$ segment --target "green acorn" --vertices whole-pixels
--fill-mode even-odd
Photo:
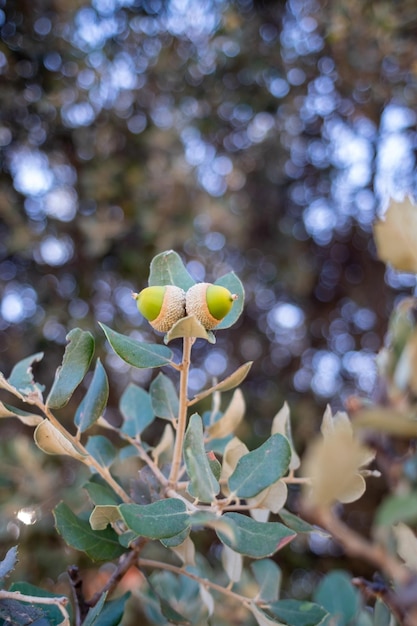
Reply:
[[[228,289],[222,286],[208,283],[197,283],[189,289],[186,294],[186,311],[187,315],[194,315],[207,330],[212,329],[219,324],[224,317],[228,314],[232,307],[233,303],[238,297],[236,294],[232,294]]]
[[[136,301],[138,309],[142,315],[146,318],[154,329],[163,332],[168,332],[177,321],[185,316],[185,292],[181,288],[171,285],[163,286],[151,286],[144,289],[139,293],[133,293],[132,296]]]

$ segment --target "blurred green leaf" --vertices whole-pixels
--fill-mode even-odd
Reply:
[[[153,259],[150,265],[149,286],[170,285],[174,285],[179,287],[186,291],[196,283],[188,272],[183,263],[180,256],[174,250],[169,250],[156,255]]]
[[[184,458],[187,471],[190,481],[188,491],[194,498],[198,498],[202,502],[211,502],[220,491],[220,486],[212,471],[204,446],[204,438],[202,421],[199,415],[195,412],[190,418],[188,426],[185,434],[184,445]]]
[[[93,356],[95,344],[93,336],[88,332],[75,328],[69,332],[66,338],[68,342],[63,359],[62,364],[57,370],[53,384],[48,396],[46,403],[50,408],[57,409],[64,407],[71,397],[74,391],[83,379],[89,367]]]
[[[301,518],[285,509],[281,509],[279,512],[279,515],[286,526],[298,533],[306,533],[319,532],[323,534],[327,534],[323,530],[316,527],[306,522]]]
[[[103,480],[98,474],[93,474],[92,478],[88,482],[83,485],[83,487],[87,492],[94,505],[117,505],[121,503],[120,499],[110,486],[106,483]]]
[[[238,297],[234,303],[230,311],[226,316],[215,328],[216,331],[222,329],[228,328],[235,323],[242,313],[244,307],[245,293],[243,284],[234,272],[231,272],[216,280],[214,284],[226,287],[232,294],[236,294]]]
[[[165,419],[173,421],[178,418],[179,404],[178,394],[172,380],[162,373],[159,373],[153,381],[150,386],[149,392],[151,399],[152,408],[156,416]]]
[[[329,625],[334,622],[341,626],[350,626],[357,615],[360,609],[361,604],[359,592],[353,587],[350,577],[346,572],[340,571],[333,571],[324,577],[317,588],[314,594],[314,601],[330,613],[330,621],[324,622]]]
[[[272,555],[276,552],[281,549],[295,538],[296,533],[281,524],[277,522],[257,522],[248,517],[238,513],[225,513],[224,519],[231,522],[235,533],[235,538],[233,541],[220,530],[216,531],[220,540],[237,552],[255,558],[264,558]]]
[[[94,607],[90,608],[84,621],[83,622],[83,626],[118,626],[121,624],[125,611],[125,605],[131,594],[128,592],[114,600],[106,601],[107,593],[102,594],[101,598]]]
[[[33,394],[41,399],[44,387],[35,382],[33,377],[32,368],[33,363],[41,361],[44,355],[44,352],[39,352],[28,357],[18,362],[13,368],[7,382],[21,394],[25,396]]]
[[[110,528],[100,531],[93,531],[88,521],[76,516],[66,504],[62,502],[53,510],[57,532],[62,536],[66,543],[77,550],[84,551],[92,560],[101,561],[110,561],[120,556],[126,551],[120,544],[118,540],[118,535]]]
[[[89,436],[85,447],[87,450],[99,463],[102,467],[110,467],[117,455],[117,450],[110,440],[106,437],[102,435]]]
[[[13,626],[25,626],[29,624],[44,626],[61,626],[63,617],[61,612],[58,607],[53,605],[40,603],[36,605],[20,602],[22,613],[12,616],[13,622],[6,621],[5,624],[13,624]],[[29,583],[20,581],[14,583],[10,586],[9,590],[17,594],[22,594],[42,598],[53,598],[62,597],[62,594],[55,594]],[[43,618],[35,617],[38,610]],[[26,609],[28,613],[25,620],[23,611]],[[29,612],[31,608],[34,612],[31,616]],[[19,616],[23,621],[18,621]],[[70,605],[66,608],[70,610]],[[16,595],[17,600],[19,595]],[[30,621],[27,621],[29,617]]]
[[[76,411],[74,421],[80,432],[84,432],[96,422],[103,413],[107,403],[109,391],[108,379],[104,368],[101,363],[100,359],[97,359],[96,365],[93,377],[87,392]]]
[[[176,498],[169,498],[146,505],[130,504],[122,504],[119,508],[121,514],[128,528],[140,535],[154,539],[161,539],[174,536],[186,529],[189,524],[189,516],[186,511],[186,507],[183,501]]]
[[[282,576],[281,568],[271,559],[261,559],[250,564],[257,583],[259,587],[258,597],[266,602],[272,602],[278,600]]]
[[[413,492],[395,495],[390,495],[385,498],[377,510],[375,517],[375,522],[376,526],[387,526],[395,524],[399,522],[409,522],[409,523],[417,521],[417,491],[411,491]]]
[[[233,473],[228,480],[228,484],[231,492],[242,498],[250,498],[255,496],[263,490],[274,483],[286,473],[288,469],[291,457],[291,449],[287,439],[282,435],[278,433],[273,435],[263,444],[255,450],[248,453],[240,458]]]
[[[254,602],[251,602],[249,608],[255,618],[257,622],[258,626],[286,626],[281,622],[277,621],[276,619],[266,614],[263,610],[256,606]]]
[[[173,354],[171,350],[163,345],[137,341],[124,335],[112,330],[101,322],[100,325],[104,332],[108,341],[115,352],[122,360],[135,367],[144,369],[149,368],[153,368],[171,364]]]
[[[402,412],[393,409],[382,407],[376,407],[374,408],[368,408],[358,411],[355,415],[352,425],[354,429],[372,429],[378,432],[386,433],[393,436],[405,438],[413,437],[417,437],[417,420],[414,412],[407,415]]]
[[[4,559],[0,563],[0,581],[7,577],[15,567],[18,560],[17,557],[18,546],[13,546],[8,550]]]
[[[162,544],[166,547],[171,548],[176,547],[182,544],[189,535],[190,531],[190,527],[187,527],[178,534],[171,537],[164,538],[160,540]]]
[[[126,388],[121,397],[119,407],[124,419],[121,429],[122,432],[131,437],[140,436],[144,429],[153,422],[155,418],[150,395],[144,390],[134,383],[130,383]]]
[[[290,626],[317,626],[323,623],[324,619],[328,616],[328,612],[317,604],[311,602],[288,599],[284,599],[269,604],[268,609],[274,616],[283,621]]]

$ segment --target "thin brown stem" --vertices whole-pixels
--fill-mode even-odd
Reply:
[[[252,600],[227,588],[194,574],[183,568],[171,564],[153,560],[151,559],[145,559],[139,558],[139,567],[149,567],[153,569],[162,569],[179,575],[183,575],[197,582],[207,588],[214,590],[235,600],[241,604],[249,605]]]
[[[176,434],[172,464],[168,483],[170,488],[175,489],[179,478],[182,458],[183,446],[187,420],[188,398],[188,380],[191,361],[191,349],[195,339],[191,337],[183,337],[183,356],[180,373],[179,398],[179,407]]]

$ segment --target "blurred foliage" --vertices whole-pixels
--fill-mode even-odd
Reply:
[[[288,399],[294,414],[294,438],[302,447],[316,429],[317,417],[328,400],[338,410],[352,394],[373,394],[377,377],[374,356],[381,346],[392,305],[401,294],[415,291],[415,275],[395,273],[377,260],[370,225],[391,196],[416,195],[415,148],[417,97],[417,15],[414,0],[400,2],[347,0],[336,3],[314,0],[201,0],[197,6],[189,0],[0,1],[0,370],[8,373],[17,360],[48,347],[47,356],[36,368],[40,378],[50,384],[69,330],[80,325],[99,338],[97,320],[144,339],[151,334],[140,320],[130,293],[144,287],[150,260],[155,253],[171,247],[181,251],[190,273],[198,280],[211,280],[231,270],[238,272],[246,288],[247,306],[238,326],[220,338],[209,358],[196,347],[196,361],[190,380],[195,389],[251,359],[255,362],[244,388],[249,416],[256,409],[255,436],[265,436],[277,407]],[[107,351],[102,341],[101,356],[111,379],[108,415],[117,423],[121,419],[116,407],[127,378],[146,386],[148,374],[132,372]],[[2,438],[11,444],[26,427],[2,424]],[[5,502],[13,479],[23,488],[23,478],[3,472]],[[76,481],[72,468],[56,466],[57,480]],[[2,533],[20,532],[6,515]],[[354,514],[366,527],[367,512]]]

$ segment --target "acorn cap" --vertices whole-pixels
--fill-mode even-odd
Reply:
[[[185,316],[185,292],[181,288],[171,285],[166,285],[162,286],[151,286],[144,289],[138,294],[132,294],[137,304],[138,309],[149,322],[154,329],[163,332],[168,332],[177,321]]]
[[[234,300],[237,300],[237,295],[233,294],[226,288],[222,286],[209,283],[197,283],[189,289],[186,294],[186,311],[187,315],[194,315],[208,331],[218,325],[223,318],[228,314],[232,307]]]

